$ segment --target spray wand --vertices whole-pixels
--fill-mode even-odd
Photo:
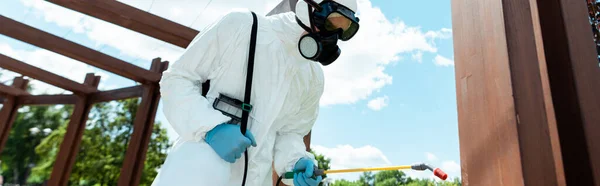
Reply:
[[[429,165],[422,163],[411,165],[396,166],[386,167],[364,168],[347,169],[333,170],[327,170],[319,169],[315,166],[314,177],[315,177],[327,174],[341,173],[360,172],[376,171],[391,170],[397,170],[410,169],[420,171],[429,170],[433,172],[435,176],[443,180],[446,180],[447,174],[443,172],[440,168],[433,168]],[[289,179],[294,179],[294,172],[286,172],[282,178]],[[297,172],[302,172],[301,170]]]

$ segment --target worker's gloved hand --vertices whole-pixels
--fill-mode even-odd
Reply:
[[[322,176],[320,176],[320,175],[315,178],[313,178],[314,171],[315,167],[315,165],[312,159],[308,158],[301,158],[301,159],[297,161],[294,167],[294,172],[295,172],[294,176],[293,183],[296,186],[317,186],[322,180]]]
[[[248,129],[246,132],[246,136],[242,135],[240,130],[240,126],[233,124],[221,124],[210,130],[206,135],[205,140],[214,150],[221,158],[230,163],[234,163],[250,145],[256,147],[257,145],[253,135]]]

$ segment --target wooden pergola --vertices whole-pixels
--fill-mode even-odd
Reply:
[[[455,59],[457,100],[462,176],[463,185],[504,185],[508,186],[531,185],[557,186],[562,185],[600,185],[600,69],[584,0],[452,0],[452,13]],[[97,91],[99,77],[92,74],[87,75],[83,84],[75,82],[0,54],[0,68],[4,68],[70,91],[73,95],[30,95],[25,89],[28,81],[21,77],[15,78],[11,86],[0,85],[0,97],[4,104],[0,113],[0,151],[4,145],[18,107],[24,105],[55,104],[74,104],[75,108],[51,176],[50,186],[66,186],[91,104],[99,102],[137,97],[141,97],[142,101],[134,123],[134,129],[119,180],[119,185],[138,185],[159,99],[158,82],[168,63],[155,58],[150,69],[144,69],[10,19],[0,16],[0,34],[20,40],[139,82],[142,85],[107,91]],[[115,1],[90,1],[48,0],[53,3],[100,19],[184,48],[190,43],[198,31]],[[270,14],[293,10],[296,0],[283,0]],[[308,151],[310,144],[310,134],[304,138]]]
[[[68,79],[4,55],[0,53],[0,67],[72,92],[74,94],[58,95],[32,95],[26,91],[28,80],[22,77],[15,77],[11,86],[0,84],[0,100],[3,104],[0,114],[0,152],[4,147],[19,107],[25,105],[39,105],[70,104],[75,106],[71,117],[48,183],[52,186],[63,186],[67,185],[80,145],[87,118],[91,105],[95,103],[138,97],[142,100],[137,111],[134,123],[134,129],[125,155],[118,182],[120,186],[138,185],[139,183],[160,97],[159,82],[163,71],[167,69],[169,63],[158,57],[153,60],[150,69],[144,69],[129,63],[32,27],[0,15],[0,34],[31,44],[113,73],[140,83],[141,85],[100,92],[97,88],[101,78],[91,73],[87,74],[83,84]],[[48,2],[100,19],[180,47],[185,48],[199,32],[193,29],[116,1],[89,1],[49,0]],[[284,7],[280,5],[270,13],[288,11],[290,7]],[[310,134],[305,137],[308,151],[310,143]]]
[[[464,185],[484,186],[521,186],[525,185],[556,186],[600,186],[600,71],[597,52],[585,0],[452,0],[452,15],[454,42],[457,99],[462,177]]]

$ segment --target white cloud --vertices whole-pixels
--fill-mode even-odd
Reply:
[[[445,57],[441,56],[442,55],[437,55],[434,59],[434,63],[438,66],[454,66],[454,61]]]
[[[429,152],[427,152],[426,155],[428,161],[432,162],[437,161],[438,157],[437,159],[437,156]]]
[[[412,59],[413,59],[420,63],[422,62],[423,52],[419,51],[417,52],[412,55]]]
[[[442,163],[441,169],[447,173],[450,174],[454,174],[455,176],[459,175],[461,171],[461,167],[460,166],[457,162],[453,161],[446,161]]]
[[[325,91],[321,101],[322,106],[337,104],[352,104],[360,100],[366,99],[374,92],[392,83],[392,77],[385,72],[387,66],[393,62],[399,60],[401,55],[417,53],[415,57],[419,59],[423,52],[436,53],[435,39],[446,39],[451,37],[452,30],[447,28],[436,31],[423,31],[418,27],[412,27],[399,20],[388,20],[379,8],[373,6],[369,0],[358,0],[359,9],[358,15],[361,19],[361,28],[355,38],[347,42],[340,42],[342,53],[338,61],[324,68],[326,78]],[[141,34],[41,0],[22,0],[26,7],[32,7],[35,15],[42,16],[48,22],[54,23],[62,27],[73,29],[74,33],[83,33],[94,42],[97,48],[106,45],[117,49],[124,55],[141,58],[148,62],[153,58],[160,57],[165,60],[175,61],[184,50],[177,47]],[[238,8],[245,7],[264,15],[278,4],[281,0],[267,0],[245,1],[240,0],[198,1],[144,1],[122,0],[124,3],[146,11],[152,6],[149,12],[187,26],[200,30],[218,18],[232,8]],[[204,8],[210,1],[210,5]]]
[[[346,104],[351,104],[361,100],[367,99],[374,91],[378,91],[385,86],[392,84],[393,77],[385,72],[386,68],[394,61],[399,60],[401,55],[418,53],[414,56],[418,60],[420,53],[437,53],[437,49],[434,42],[437,39],[446,39],[451,37],[451,30],[446,28],[438,31],[421,31],[419,27],[412,27],[399,20],[389,20],[378,7],[374,7],[369,0],[358,0],[358,4],[359,8],[357,13],[361,20],[361,25],[360,30],[351,41],[339,43],[342,53],[338,60],[332,64],[324,68],[326,78],[325,85],[325,91],[321,101],[321,105]]]
[[[345,169],[354,168],[373,167],[390,166],[391,163],[381,150],[375,147],[369,145],[361,147],[356,148],[349,145],[339,145],[333,148],[330,148],[318,145],[315,145],[311,147],[316,153],[321,154],[328,158],[331,158],[330,169]],[[330,174],[327,176],[336,179],[357,180],[362,173],[347,173],[345,174]]]
[[[448,174],[448,176],[447,180],[450,180],[456,177],[460,178],[461,176],[461,169],[459,164],[452,160],[447,160],[443,161],[440,163],[438,163],[439,157],[438,157],[434,154],[426,151],[425,156],[428,160],[427,164],[431,166],[435,169],[435,168],[439,168],[447,174]],[[405,171],[404,171],[409,177],[433,179],[437,181],[441,181],[441,179],[440,179],[434,175],[431,171],[421,171],[407,170]]]
[[[382,96],[384,97],[379,97],[375,98],[368,102],[367,106],[371,109],[377,111],[381,110],[382,108],[387,106],[389,101],[389,100],[388,96]]]

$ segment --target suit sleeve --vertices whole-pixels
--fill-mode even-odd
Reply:
[[[310,158],[314,160],[316,166],[316,161],[314,157],[311,153],[307,152],[303,138],[305,136],[310,132],[318,116],[319,110],[319,104],[320,98],[323,92],[323,86],[322,82],[318,82],[314,87],[304,98],[301,104],[301,109],[292,117],[287,119],[285,125],[277,133],[274,152],[274,168],[278,175],[282,175],[286,172],[291,171],[298,160],[304,157]],[[284,183],[290,185],[289,180],[283,179]]]
[[[169,123],[182,139],[187,140],[199,141],[204,139],[205,134],[216,126],[230,120],[230,118],[224,115],[219,111],[214,109],[207,99],[201,95],[201,84],[213,77],[216,70],[225,65],[223,61],[228,60],[221,60],[223,50],[227,47],[235,47],[235,42],[232,36],[236,34],[246,25],[247,21],[252,21],[249,12],[232,12],[227,14],[222,18],[197,35],[186,49],[180,58],[171,65],[163,74],[160,84],[160,90],[163,101],[163,111],[166,118]]]

